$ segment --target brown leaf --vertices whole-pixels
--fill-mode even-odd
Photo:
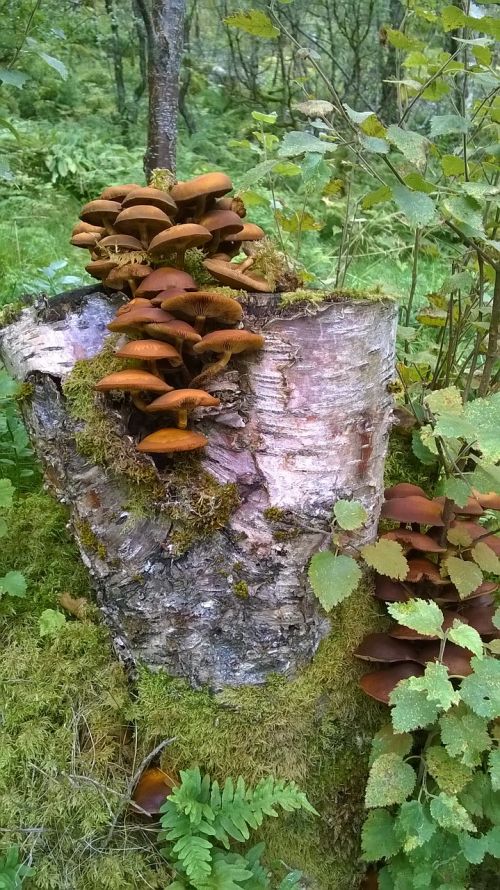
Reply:
[[[68,592],[64,592],[59,597],[59,604],[68,612],[80,620],[84,620],[87,616],[90,605],[89,601],[84,597],[75,598]]]

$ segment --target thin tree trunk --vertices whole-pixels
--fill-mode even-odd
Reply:
[[[388,43],[385,54],[381,75],[382,89],[380,103],[380,113],[385,124],[393,123],[398,120],[399,115],[397,98],[398,92],[398,85],[390,80],[397,78],[396,64],[397,56],[395,47]],[[389,24],[392,29],[398,29],[403,19],[404,11],[400,0],[390,0],[389,17]]]
[[[129,129],[129,123],[127,109],[125,84],[121,49],[116,7],[113,0],[105,0],[105,8],[110,20],[111,36],[111,48],[115,81],[116,93],[116,102],[122,136],[127,137]]]

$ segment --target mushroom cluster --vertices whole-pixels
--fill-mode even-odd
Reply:
[[[456,618],[471,626],[487,641],[499,637],[500,633],[493,622],[495,607],[494,593],[499,585],[491,581],[484,581],[464,599],[446,574],[440,571],[441,563],[450,556],[468,557],[466,541],[471,547],[478,539],[500,557],[500,537],[489,535],[477,521],[487,508],[500,509],[500,495],[474,493],[463,507],[454,504],[454,517],[444,541],[441,533],[445,525],[443,518],[444,498],[429,499],[419,486],[403,483],[386,490],[381,517],[399,522],[399,526],[380,537],[398,542],[404,549],[409,567],[408,575],[401,583],[377,574],[374,596],[383,602],[404,602],[418,597],[437,602],[444,614],[443,630],[447,630]],[[361,677],[361,686],[368,696],[388,704],[390,694],[401,680],[413,676],[423,676],[425,665],[440,658],[440,641],[438,636],[423,635],[408,627],[397,624],[386,633],[374,633],[367,636],[355,652],[357,658],[378,664],[379,668]],[[470,663],[473,652],[447,641],[442,658],[451,675],[463,677],[473,672]]]
[[[96,384],[96,391],[130,393],[135,408],[148,415],[164,415],[170,422],[146,436],[137,446],[139,451],[154,454],[165,454],[199,449],[207,444],[207,437],[188,427],[189,415],[196,409],[218,407],[219,400],[204,390],[203,385],[225,367],[233,354],[261,348],[264,341],[261,335],[235,326],[241,322],[243,311],[238,300],[221,292],[198,290],[193,278],[182,270],[166,266],[150,272],[136,288],[134,297],[118,309],[114,318],[108,325],[109,331],[125,335],[115,353],[125,362],[133,360],[133,365],[107,375]]]
[[[236,289],[266,292],[275,290],[271,282],[254,270],[254,244],[266,236],[259,226],[243,220],[247,212],[242,199],[227,195],[233,188],[231,180],[223,173],[214,172],[200,175],[186,182],[177,182],[167,191],[150,186],[142,187],[134,183],[107,187],[98,198],[87,203],[82,209],[79,223],[73,228],[71,245],[90,250],[91,260],[86,268],[90,275],[101,280],[106,287],[121,290],[128,289],[133,298],[144,279],[158,266],[167,264],[180,270],[184,269],[187,250],[195,248],[202,252],[204,269],[215,281]],[[231,262],[241,251],[246,256],[240,263]]]

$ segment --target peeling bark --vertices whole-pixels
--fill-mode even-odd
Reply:
[[[78,424],[69,416],[60,385],[76,360],[99,352],[115,305],[98,292],[69,294],[49,308],[52,318],[40,318],[29,308],[16,323],[0,332],[0,354],[14,377],[34,382],[34,397],[25,407],[26,422],[45,467],[47,480],[59,497],[69,504],[80,550],[94,580],[100,606],[112,632],[118,654],[133,666],[140,660],[153,667],[213,688],[263,682],[271,671],[289,675],[310,658],[330,626],[307,584],[307,565],[312,554],[329,543],[331,507],[339,497],[361,499],[369,514],[369,523],[352,541],[357,545],[374,539],[383,491],[383,467],[393,408],[387,386],[393,374],[396,307],[390,300],[334,300],[315,305],[301,303],[280,311],[276,295],[246,295],[245,326],[264,332],[265,346],[262,352],[234,357],[228,369],[210,384],[222,403],[216,414],[202,414],[196,424],[210,439],[201,459],[206,470],[219,481],[236,483],[242,501],[223,530],[195,543],[181,557],[174,555],[168,511],[156,519],[135,516],[118,481],[102,468],[88,463],[76,450],[74,439]],[[77,533],[83,522],[100,545],[97,552]],[[176,473],[174,461],[168,474],[170,484]]]

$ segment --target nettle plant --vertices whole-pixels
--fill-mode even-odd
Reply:
[[[207,774],[202,776],[199,767],[180,772],[181,783],[173,789],[162,808],[160,840],[168,842],[163,851],[175,872],[174,882],[169,885],[170,890],[211,890],[265,890],[272,886],[269,872],[260,861],[266,845],[261,843],[246,851],[236,852],[230,849],[233,841],[243,845],[250,839],[250,832],[258,829],[266,817],[278,817],[278,807],[287,812],[302,810],[317,815],[306,796],[294,783],[268,778],[260,780],[254,788],[247,787],[241,775],[235,783],[229,776],[222,787]],[[300,881],[301,873],[293,870],[280,882],[278,890],[292,890]]]

